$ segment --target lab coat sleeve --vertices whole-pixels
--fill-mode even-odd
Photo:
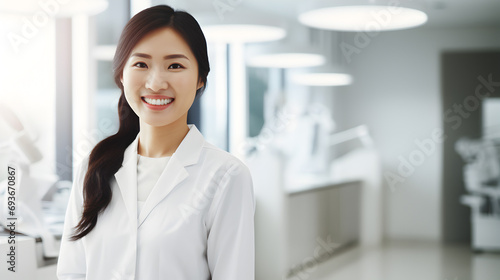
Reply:
[[[81,163],[77,169],[76,174],[71,191],[66,212],[60,250],[57,267],[57,276],[59,280],[77,280],[86,278],[86,263],[85,252],[82,239],[75,241],[71,241],[68,239],[74,232],[74,228],[80,220],[83,209],[83,181],[86,169],[86,164]]]
[[[255,202],[252,179],[248,168],[240,162],[230,167],[218,183],[219,185],[209,210],[209,215],[212,221],[209,230],[207,244],[207,256],[209,268],[212,276],[211,280],[255,280],[255,275],[254,215],[255,211]]]

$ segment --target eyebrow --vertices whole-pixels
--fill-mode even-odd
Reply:
[[[166,60],[168,59],[183,58],[190,60],[185,55],[181,54],[170,54],[172,55],[167,55],[162,58]],[[130,56],[132,57],[133,56],[145,58],[150,59],[152,58],[152,56],[147,54],[141,53],[134,53]]]

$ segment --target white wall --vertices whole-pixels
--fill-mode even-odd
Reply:
[[[341,38],[343,42],[355,48],[354,53],[348,57],[352,60],[347,64],[356,81],[351,86],[334,89],[334,115],[339,129],[345,129],[361,124],[367,124],[381,153],[384,173],[391,172],[399,176],[398,170],[402,157],[408,160],[410,155],[417,156],[415,151],[419,149],[415,142],[431,138],[434,132],[442,128],[442,117],[440,81],[440,53],[449,50],[475,50],[500,48],[500,28],[477,28],[428,27],[409,30],[379,33],[363,42],[360,34],[346,33]],[[414,172],[409,176],[400,176],[405,180],[391,187],[384,178],[384,198],[385,234],[386,238],[440,240],[441,236],[441,191],[442,149],[437,142],[436,148],[423,158],[423,163],[415,168]]]

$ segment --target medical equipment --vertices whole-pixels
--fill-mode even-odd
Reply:
[[[461,203],[471,207],[472,239],[472,247],[476,250],[500,250],[500,141],[491,139],[481,139],[475,140],[464,138],[460,138],[455,145],[455,149],[462,157],[466,163],[463,169],[465,187],[471,194],[461,196]]]
[[[8,166],[15,170],[15,178],[14,191],[9,194],[8,185],[8,180],[0,181],[0,224],[5,228],[9,224],[7,218],[12,217],[17,217],[16,224],[16,232],[24,234],[32,237],[40,237],[42,240],[43,253],[45,257],[58,257],[59,246],[55,237],[57,229],[51,231],[49,221],[62,223],[65,210],[57,206],[63,204],[64,206],[67,202],[61,190],[68,187],[67,182],[58,182],[57,176],[48,176],[35,175],[30,172],[30,165],[40,161],[43,157],[41,153],[35,145],[34,142],[21,122],[10,108],[4,105],[0,105],[0,115],[7,123],[12,128],[14,136],[4,143],[0,145],[9,155]],[[15,212],[10,214],[8,206],[9,196],[15,196]],[[46,204],[47,200],[54,200],[59,201],[58,205]],[[51,211],[52,215],[46,215],[47,211]]]

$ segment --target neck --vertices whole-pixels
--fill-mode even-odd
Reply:
[[[180,144],[190,129],[187,125],[187,120],[182,120],[182,118],[175,122],[164,126],[158,127],[149,125],[140,121],[140,127],[138,149],[138,154],[147,157],[164,157],[172,155]]]

